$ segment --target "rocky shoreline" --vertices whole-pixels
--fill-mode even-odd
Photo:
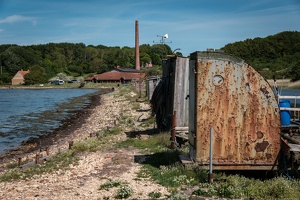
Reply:
[[[16,160],[20,157],[26,157],[27,154],[32,154],[33,152],[37,152],[52,146],[52,145],[60,140],[65,140],[65,138],[81,126],[85,121],[94,109],[101,104],[101,95],[95,95],[91,97],[91,103],[87,106],[75,112],[66,119],[62,121],[62,125],[53,131],[43,135],[38,138],[35,138],[28,140],[23,141],[21,145],[17,148],[6,152],[7,153],[0,154],[0,166],[12,160]],[[108,92],[103,92],[106,93]]]
[[[94,199],[98,200],[105,199],[114,199],[117,188],[106,190],[100,190],[99,187],[109,180],[115,181],[121,181],[129,185],[133,191],[133,195],[129,198],[142,199],[149,199],[148,193],[153,192],[159,192],[164,196],[168,193],[167,189],[149,180],[137,178],[137,173],[141,168],[141,164],[135,161],[135,157],[141,155],[138,149],[132,148],[121,149],[111,149],[84,154],[79,157],[79,164],[70,166],[68,170],[60,170],[39,176],[35,176],[29,179],[9,182],[0,182],[0,199],[79,199]],[[89,138],[94,134],[100,131],[114,126],[118,121],[119,115],[125,115],[130,116],[135,123],[142,118],[147,118],[151,115],[150,106],[146,103],[139,103],[142,110],[150,110],[141,117],[141,113],[132,108],[131,103],[124,98],[124,96],[118,94],[119,90],[114,91],[97,97],[93,100],[93,104],[82,113],[71,124],[67,124],[65,129],[61,131],[53,141],[47,143],[45,139],[43,145],[49,144],[50,153],[54,154],[64,149],[68,149],[69,141],[75,142]],[[32,160],[37,153],[45,155],[45,151],[41,152],[39,147],[35,145],[29,153],[16,154],[9,159],[2,159],[1,169],[3,174],[5,167],[9,163],[17,163],[17,157],[22,156],[24,160]],[[108,145],[126,139],[126,132],[131,131],[132,127],[125,126],[122,134],[115,135],[111,141],[107,141]],[[138,95],[133,92],[125,95]],[[135,130],[140,127],[134,127]]]

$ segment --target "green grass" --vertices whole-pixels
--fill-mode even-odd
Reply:
[[[206,197],[216,196],[226,198],[248,198],[253,197],[256,199],[298,199],[300,194],[299,186],[299,180],[289,180],[283,177],[279,177],[272,179],[264,181],[246,178],[238,175],[223,176],[223,181],[217,181],[211,184],[205,183],[199,183],[199,189],[195,190],[192,194],[199,196],[208,196]]]
[[[170,144],[169,139],[170,139],[170,135],[167,133],[161,133],[149,137],[149,139],[145,140],[141,140],[137,138],[128,139],[116,145],[119,147],[126,147],[133,146],[138,148],[144,151],[145,152],[159,152],[164,150],[167,149]]]
[[[115,196],[116,199],[126,199],[130,197],[133,193],[133,191],[131,187],[127,185],[123,186],[117,190],[117,194]]]
[[[67,170],[70,164],[75,164],[78,160],[77,158],[73,156],[73,151],[65,151],[67,152],[60,153],[48,161],[41,165],[35,165],[25,170],[20,170],[17,168],[10,170],[4,174],[0,175],[0,182],[4,182],[17,180],[21,180],[30,178],[35,175],[40,175],[45,173],[49,173],[58,170]]]
[[[99,190],[108,190],[115,187],[121,186],[123,183],[122,181],[118,180],[110,180],[101,185],[100,186]]]
[[[98,134],[98,137],[92,138],[74,143],[72,149],[58,154],[47,161],[39,165],[35,165],[25,170],[21,170],[17,168],[12,169],[11,170],[12,166],[17,166],[12,164],[8,166],[10,170],[0,176],[0,182],[26,179],[30,178],[35,175],[38,175],[46,173],[50,173],[54,171],[61,170],[67,170],[70,165],[76,165],[78,160],[78,154],[85,152],[94,152],[110,148],[112,148],[114,144],[106,142],[119,133],[123,130],[117,126],[107,130],[105,130]]]

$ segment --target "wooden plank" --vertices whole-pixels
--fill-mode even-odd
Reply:
[[[183,154],[182,154],[178,156],[180,157],[179,158],[182,164],[193,164],[194,163],[191,158],[187,155]]]
[[[288,146],[290,146],[290,151],[295,152],[300,152],[300,145],[299,144],[295,144],[289,143]]]
[[[189,128],[190,127],[175,127],[175,131],[181,132],[179,131],[184,132],[188,132]]]

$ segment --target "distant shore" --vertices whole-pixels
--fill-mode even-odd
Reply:
[[[291,82],[290,79],[278,79],[280,80],[276,80],[276,84],[278,88],[284,88],[295,89],[299,89],[300,87],[300,79],[299,81]],[[275,85],[275,83],[273,79],[269,79],[267,80],[271,87],[274,87]]]

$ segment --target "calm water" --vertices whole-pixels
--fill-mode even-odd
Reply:
[[[4,153],[5,151],[13,149],[19,146],[21,142],[30,138],[36,138],[43,134],[50,132],[61,125],[61,121],[65,119],[77,110],[82,108],[91,103],[89,96],[90,97],[95,94],[101,94],[101,91],[92,89],[41,89],[37,90],[23,89],[4,89],[0,91],[0,153]]]

